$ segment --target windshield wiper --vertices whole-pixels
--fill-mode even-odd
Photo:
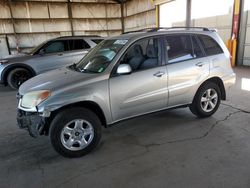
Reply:
[[[77,65],[78,64],[74,63],[68,67],[76,71],[79,71],[78,67],[77,69]]]

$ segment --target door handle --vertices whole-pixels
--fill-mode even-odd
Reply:
[[[63,54],[64,53],[59,53],[58,56],[62,56]]]
[[[201,67],[204,65],[202,62],[198,62],[200,63],[195,64],[196,66]]]
[[[156,77],[162,77],[165,73],[160,71],[158,72],[157,72],[153,75]]]

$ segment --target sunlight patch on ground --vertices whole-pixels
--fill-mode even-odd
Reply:
[[[248,78],[242,78],[241,87],[242,90],[250,91],[250,79]]]

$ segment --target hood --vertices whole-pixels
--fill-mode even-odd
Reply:
[[[50,71],[43,74],[41,74],[35,77],[30,79],[24,83],[23,83],[19,89],[19,93],[22,95],[32,91],[42,90],[46,90],[55,91],[65,88],[65,87],[74,85],[84,81],[87,81],[91,79],[96,77],[96,74],[83,73],[72,70],[66,67]]]
[[[32,58],[32,55],[20,53],[18,54],[10,55],[5,57],[5,58],[0,59],[0,61],[5,61],[3,62],[10,63],[14,62],[16,63],[20,62],[21,63],[25,60]]]

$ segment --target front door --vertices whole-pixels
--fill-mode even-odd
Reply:
[[[160,38],[152,38],[142,39],[133,44],[127,51],[121,59],[119,63],[122,64],[129,64],[132,69],[132,73],[127,75],[113,75],[110,79],[110,96],[111,106],[113,121],[117,121],[126,118],[131,117],[150,112],[156,111],[160,109],[166,108],[168,95],[167,88],[167,75],[166,68],[161,58],[162,50],[160,42]]]

